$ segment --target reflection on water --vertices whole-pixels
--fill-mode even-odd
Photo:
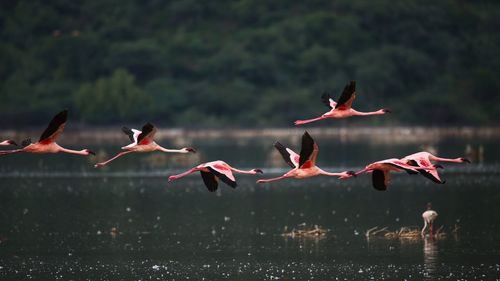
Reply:
[[[494,280],[500,273],[500,226],[490,215],[500,213],[500,178],[495,160],[486,158],[484,166],[447,166],[443,173],[448,182],[444,185],[436,185],[422,177],[396,174],[387,193],[373,190],[368,176],[345,181],[328,178],[314,178],[301,181],[288,180],[270,185],[256,185],[254,177],[240,176],[238,189],[223,186],[215,193],[207,192],[198,174],[178,183],[167,183],[168,175],[183,170],[181,162],[154,158],[152,167],[142,161],[149,155],[130,155],[103,171],[93,170],[87,159],[56,155],[25,155],[0,159],[0,280],[34,279],[39,280],[107,280],[111,279],[134,280],[249,280],[328,280],[334,277],[343,280],[366,280],[473,279]],[[364,233],[373,226],[385,226],[393,230],[405,225],[420,225],[422,208],[429,201],[439,208],[439,224],[445,225],[445,231],[452,234],[453,225],[460,224],[460,230],[455,240],[450,234],[447,239],[436,241],[406,241],[382,239],[365,240]],[[368,147],[360,145],[344,146],[340,149],[321,140],[319,160],[323,167],[359,166],[361,162],[386,158],[392,153],[402,154],[415,151],[417,147]],[[246,145],[201,146],[200,162],[210,159],[224,159],[238,167],[263,166],[266,172],[281,173],[281,170],[269,170],[272,145],[255,142]],[[305,222],[329,230],[322,239],[291,239],[281,235],[286,227],[290,229]],[[439,150],[447,155],[461,155],[451,146],[440,146]]]
[[[429,278],[433,278],[437,275],[439,259],[438,258],[438,248],[436,240],[435,240],[431,238],[424,238],[423,241],[424,266],[424,277]]]

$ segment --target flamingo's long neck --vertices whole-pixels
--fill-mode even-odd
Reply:
[[[382,115],[386,113],[381,109],[376,111],[367,112],[363,112],[357,111],[353,109],[353,115],[358,116],[363,116],[378,115]]]
[[[257,173],[253,170],[249,170],[247,171],[245,170],[241,170],[231,167],[230,168],[231,170],[238,173],[245,174],[255,174]]]
[[[452,159],[448,158],[442,158],[434,156],[430,157],[431,158],[429,159],[433,161],[444,162],[461,163],[464,161],[460,158],[456,158]]]
[[[168,149],[163,147],[159,145],[158,144],[156,150],[161,151],[167,153],[188,153],[190,152],[184,149]]]
[[[421,231],[421,235],[424,236],[425,236],[425,231],[428,225],[426,220],[424,220],[424,226]]]
[[[346,175],[343,173],[333,173],[327,172],[319,168],[318,167],[319,173],[319,174],[327,176],[334,176],[338,177]]]

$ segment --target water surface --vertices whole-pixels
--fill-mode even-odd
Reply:
[[[258,140],[249,143],[220,143],[192,144],[201,152],[197,155],[161,158],[149,155],[128,155],[107,169],[98,171],[90,167],[93,159],[62,155],[25,155],[7,156],[0,159],[0,276],[2,280],[30,279],[41,280],[172,280],[354,280],[422,280],[498,280],[500,276],[500,194],[498,190],[500,178],[496,145],[492,143],[483,144],[488,155],[482,164],[462,165],[448,164],[442,174],[447,181],[446,185],[436,185],[421,176],[395,175],[388,191],[380,193],[371,187],[369,176],[343,181],[325,177],[300,181],[288,180],[272,184],[256,185],[254,176],[238,176],[239,186],[235,190],[222,184],[216,193],[208,193],[199,175],[195,174],[174,183],[167,183],[168,175],[181,171],[196,162],[223,159],[236,166],[246,168],[263,167],[270,177],[286,171],[277,165],[271,144]],[[416,152],[420,148],[406,144],[400,146],[349,144],[320,140],[319,164],[331,170],[358,169],[368,162]],[[421,215],[429,201],[439,214],[436,224],[449,233],[446,239],[406,241],[381,239],[366,239],[364,232],[375,225],[396,229],[402,226],[422,226]],[[316,224],[329,230],[325,239],[294,239],[282,237],[285,228],[291,229],[301,223]],[[463,156],[466,143],[453,141],[433,146],[444,156]],[[451,230],[457,224],[460,228],[458,235],[452,235]],[[118,150],[111,147],[106,149],[109,156]]]

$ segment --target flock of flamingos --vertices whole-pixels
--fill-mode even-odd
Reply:
[[[331,176],[346,179],[365,173],[371,173],[373,186],[377,190],[383,191],[387,189],[390,178],[390,172],[400,172],[404,171],[410,174],[420,174],[434,182],[440,184],[446,183],[439,178],[438,169],[443,166],[432,162],[471,163],[468,159],[462,157],[453,159],[437,157],[428,152],[420,152],[400,158],[392,158],[371,163],[358,172],[346,171],[335,173],[325,171],[315,165],[319,150],[318,146],[309,134],[305,132],[302,137],[302,146],[299,154],[277,141],[274,146],[292,170],[279,177],[268,179],[259,179],[256,183],[265,183],[290,178],[302,179],[320,175]],[[22,148],[17,149],[0,151],[0,155],[4,155],[16,153],[68,153],[82,155],[95,155],[90,149],[76,150],[67,149],[57,144],[56,140],[63,132],[67,118],[68,111],[64,110],[56,115],[51,121],[37,142],[32,143],[31,139],[24,140],[21,144]],[[174,181],[195,172],[200,172],[204,183],[210,192],[217,190],[219,180],[234,188],[238,185],[233,173],[252,174],[263,173],[261,169],[241,170],[233,167],[221,160],[201,164],[183,173],[169,177],[169,181]],[[124,150],[105,162],[95,164],[95,168],[102,167],[122,156],[136,152],[146,152],[159,151],[167,153],[196,153],[195,149],[188,147],[177,149],[167,149],[157,144],[154,140],[156,129],[152,124],[146,123],[141,130],[122,128],[123,132],[129,137],[132,143],[120,149]],[[344,89],[338,100],[334,101],[328,93],[324,93],[321,98],[323,102],[330,110],[319,117],[311,119],[295,121],[295,126],[330,118],[344,118],[355,116],[382,115],[391,112],[387,108],[371,112],[360,112],[352,108],[352,104],[356,96],[355,81],[351,81]],[[422,231],[422,236],[428,225],[431,238],[432,236],[432,223],[438,214],[430,208],[422,214],[425,225]],[[5,140],[0,142],[0,146],[18,146],[13,140]]]

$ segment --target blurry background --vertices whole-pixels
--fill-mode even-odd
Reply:
[[[0,2],[0,124],[2,129],[45,125],[54,114],[65,107],[70,109],[72,122],[87,126],[119,124],[149,120],[160,126],[199,127],[231,126],[242,127],[290,126],[295,119],[314,117],[326,111],[319,98],[323,91],[330,90],[337,98],[346,83],[354,79],[358,81],[356,108],[365,111],[388,107],[395,111],[390,117],[352,119],[352,123],[415,125],[496,125],[500,119],[500,96],[498,86],[500,67],[500,4],[496,1],[356,1],[344,0],[278,1],[231,0],[225,1],[96,0],[78,1],[55,0],[47,1],[24,1],[6,0]],[[318,126],[341,124],[333,122],[318,122]]]

